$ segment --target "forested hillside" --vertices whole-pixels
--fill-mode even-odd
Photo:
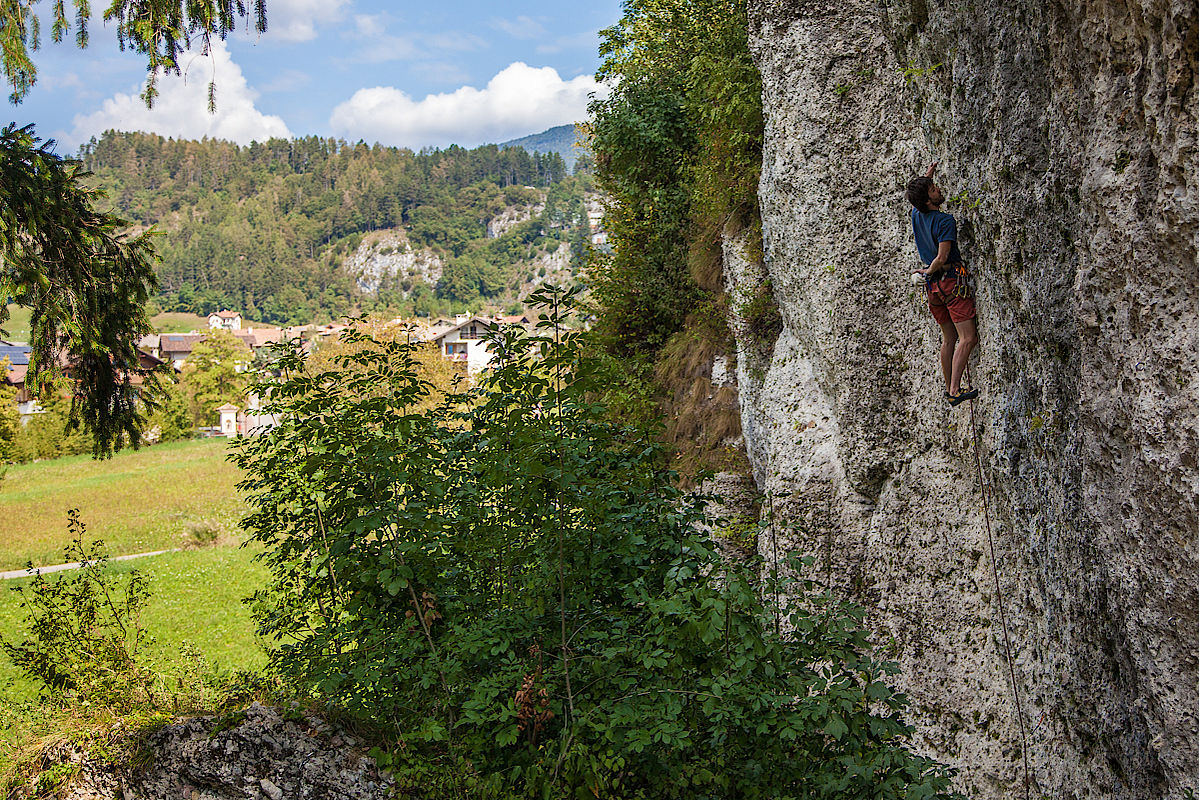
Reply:
[[[579,135],[576,124],[567,124],[553,127],[542,132],[523,137],[499,144],[501,148],[522,148],[531,153],[558,153],[564,160],[568,170],[574,171],[576,162],[580,159],[589,159],[586,148],[578,143]]]
[[[81,148],[80,157],[119,214],[142,226],[154,225],[166,235],[158,239],[161,309],[207,313],[220,307],[236,308],[248,317],[276,323],[301,322],[364,310],[389,308],[401,313],[433,313],[514,303],[532,260],[570,242],[579,253],[587,242],[587,215],[582,201],[590,178],[569,176],[562,156],[494,146],[421,152],[314,137],[291,140],[274,139],[242,147],[226,141],[169,140],[150,134],[109,132]],[[400,227],[412,248],[426,251],[445,265],[435,285],[380,285],[365,293],[342,265],[367,233]],[[488,222],[505,210],[524,209],[516,221],[488,239]]]

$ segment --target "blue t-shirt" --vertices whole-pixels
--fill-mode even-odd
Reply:
[[[921,212],[914,208],[910,211],[919,258],[928,266],[937,256],[939,243],[943,241],[952,242],[947,264],[958,263],[962,261],[957,244],[956,222],[953,216],[939,211]]]

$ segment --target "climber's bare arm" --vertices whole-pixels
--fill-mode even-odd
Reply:
[[[947,240],[938,243],[938,254],[930,264],[928,268],[917,271],[926,275],[935,275],[943,271],[950,253],[952,245],[952,241]]]
[[[925,177],[932,179],[940,162],[934,161],[929,166],[925,174]]]

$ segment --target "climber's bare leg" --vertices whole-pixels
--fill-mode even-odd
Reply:
[[[952,324],[956,330],[957,348],[951,355],[951,371],[949,383],[949,390],[951,395],[956,395],[960,390],[960,383],[970,356],[978,343],[978,337],[975,319],[966,320]],[[944,370],[945,349],[943,344],[942,353],[942,361]]]
[[[942,341],[940,353],[941,365],[947,392],[956,393],[953,389],[952,374],[955,349],[959,334],[957,329],[952,322],[939,323],[942,331]]]

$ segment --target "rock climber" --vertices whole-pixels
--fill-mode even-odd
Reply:
[[[912,205],[911,217],[918,255],[927,268],[914,271],[913,280],[924,282],[929,309],[942,331],[940,358],[946,389],[945,397],[952,407],[979,396],[979,389],[962,385],[961,381],[970,356],[978,343],[975,302],[967,280],[968,273],[958,250],[956,221],[953,216],[940,210],[946,198],[933,179],[938,162],[932,162],[924,176],[911,179],[906,190],[906,198]]]

